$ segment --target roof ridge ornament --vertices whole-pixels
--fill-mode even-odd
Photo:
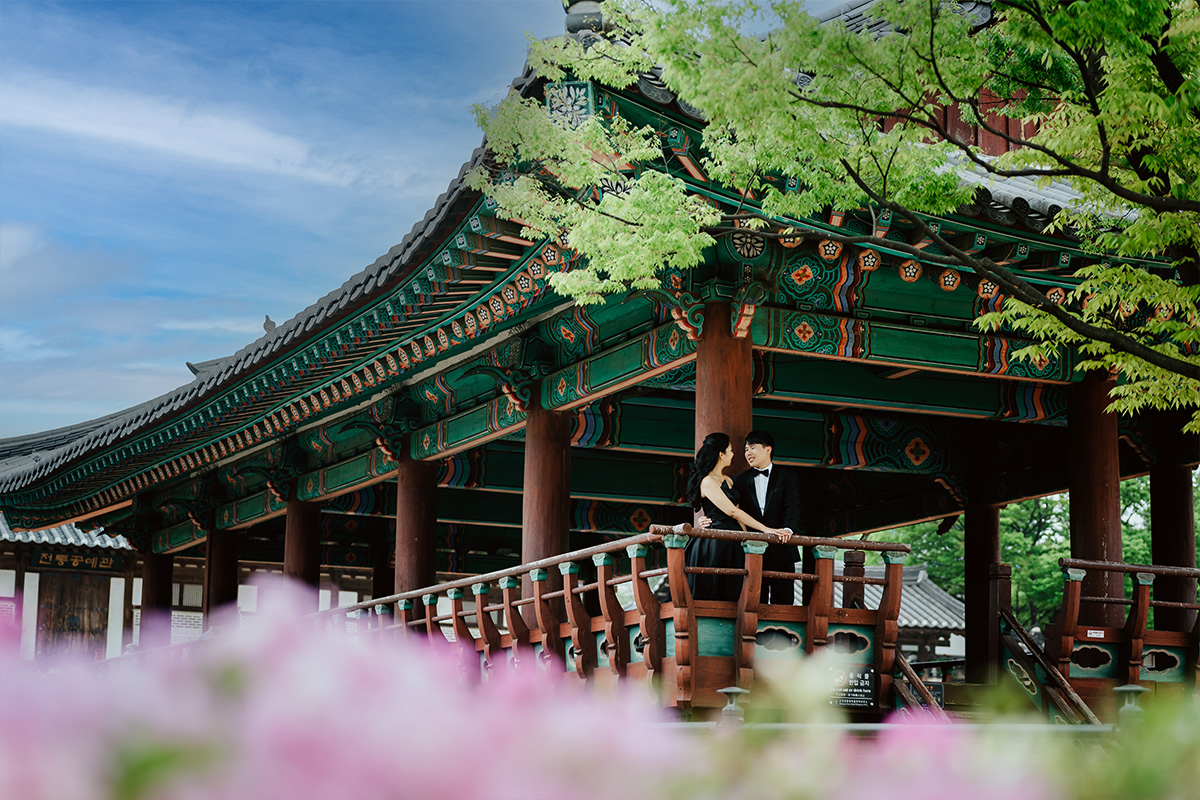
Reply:
[[[604,30],[604,22],[601,7],[603,0],[563,0],[563,4],[566,15],[566,33],[573,34],[587,31],[599,33]]]

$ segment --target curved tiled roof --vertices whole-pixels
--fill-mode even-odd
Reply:
[[[941,588],[930,578],[925,564],[903,566],[903,584],[898,622],[900,628],[944,630],[961,633],[965,628],[964,603]],[[882,595],[883,586],[865,585],[865,605],[870,608],[878,608]],[[884,578],[884,566],[866,566],[865,575],[871,578]],[[834,586],[835,604],[841,606],[842,583]],[[842,562],[835,562],[836,574],[842,574]]]
[[[887,32],[890,28],[886,22],[878,19],[868,19],[867,14],[884,0],[850,0],[850,1],[815,16],[822,24],[840,20],[849,30],[857,32],[868,31],[874,34]],[[958,5],[959,10],[972,20],[975,27],[982,27],[992,20],[994,14],[990,0],[962,0]]]
[[[133,549],[124,536],[105,534],[102,529],[83,531],[73,524],[69,524],[36,531],[13,531],[2,513],[0,513],[0,541],[8,542],[126,550]]]
[[[199,404],[273,358],[314,337],[368,301],[378,291],[399,281],[441,242],[445,225],[452,224],[479,198],[465,183],[467,173],[485,162],[486,145],[479,146],[421,220],[415,224],[403,240],[376,261],[287,321],[230,356],[196,365],[194,380],[153,400],[101,418],[50,431],[0,440],[0,493],[16,491],[31,484],[87,452],[116,443],[173,414]],[[522,92],[535,81],[529,69],[512,83],[512,89]]]
[[[114,414],[52,431],[0,440],[0,494],[20,491],[92,452],[128,441],[158,424],[169,422],[213,400],[274,360],[300,350],[399,283],[440,244],[449,227],[457,223],[479,197],[465,185],[466,172],[485,163],[486,149],[479,147],[426,214],[395,247],[303,311],[228,357],[193,365],[196,377],[189,383],[152,400]],[[978,187],[976,203],[963,213],[984,215],[1011,223],[1019,221],[1034,230],[1041,230],[1059,207],[1070,204],[1076,196],[1058,183],[1041,188],[1033,179],[996,179],[958,164],[965,181]],[[698,112],[680,101],[650,72],[636,84],[640,95],[664,107],[674,104],[681,113],[698,118]],[[511,84],[514,90],[526,94],[536,82],[532,72],[528,70]],[[865,9],[870,1],[852,6]]]

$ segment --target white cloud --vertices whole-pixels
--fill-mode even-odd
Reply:
[[[15,267],[19,263],[33,254],[45,248],[46,242],[43,233],[38,227],[24,223],[14,222],[0,222],[0,275]]]
[[[243,317],[218,317],[216,318],[188,319],[171,319],[160,322],[155,326],[160,330],[171,331],[215,332],[253,334],[263,334],[262,321]]]
[[[30,361],[51,358],[55,358],[67,355],[67,351],[55,346],[39,335],[27,329],[9,326],[0,326],[0,349],[3,353],[3,361]]]
[[[0,87],[0,124],[103,141],[141,151],[151,151],[167,156],[240,170],[280,174],[320,184],[346,186],[358,178],[356,171],[314,156],[310,145],[293,136],[275,132],[229,108],[206,107],[175,98],[153,96],[114,89],[89,87],[27,74],[19,77],[9,77]]]

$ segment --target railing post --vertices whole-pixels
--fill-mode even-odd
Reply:
[[[376,636],[380,642],[384,641],[387,636],[388,625],[392,618],[391,610],[387,604],[379,603],[374,606],[374,610],[376,617]],[[368,639],[371,635],[368,631]]]
[[[1078,624],[1082,583],[1085,573],[1083,569],[1064,569],[1063,573],[1064,581],[1062,605],[1058,623],[1059,627],[1057,640],[1058,646],[1056,657],[1058,671],[1065,678],[1069,678],[1073,652],[1075,630]]]
[[[885,583],[877,615],[875,642],[876,654],[876,667],[879,680],[879,703],[890,696],[896,657],[896,644],[898,636],[898,618],[900,609],[903,578],[903,563],[906,556],[903,552],[885,551],[882,556],[885,563]]]
[[[553,605],[544,596],[548,591],[548,571],[543,569],[534,569],[528,574],[533,587],[535,616],[542,635],[542,658],[547,667],[553,662],[560,664],[565,657],[560,635],[560,624]]]
[[[501,673],[507,669],[507,664],[496,664],[496,657],[502,655],[502,648],[501,637],[489,612],[485,610],[489,588],[486,583],[476,583],[471,586],[476,606],[476,619],[482,645],[484,660],[482,666],[482,670],[492,675]]]
[[[861,578],[865,577],[865,561],[866,555],[864,551],[848,550],[843,553],[843,575],[847,577],[854,577]],[[848,609],[858,607],[865,607],[865,585],[861,583],[842,583],[842,598],[841,607]]]
[[[1012,566],[1008,564],[991,564],[989,569],[988,614],[989,623],[986,633],[988,637],[987,652],[987,668],[984,681],[990,684],[997,682],[1000,672],[1003,649],[1000,642],[1000,615],[1002,609],[1011,610],[1011,578]]]
[[[819,546],[814,549],[814,554],[817,582],[810,600],[808,622],[806,628],[805,649],[808,654],[826,645],[828,632],[828,616],[832,606],[833,592],[833,567],[837,549],[829,546]]]
[[[763,556],[768,546],[768,542],[747,540],[742,542],[746,572],[739,598],[737,616],[735,622],[734,640],[736,644],[737,686],[744,689],[750,688],[754,680],[754,659],[762,582],[762,566]]]
[[[692,639],[695,629],[695,617],[685,571],[685,549],[690,537],[680,534],[668,534],[663,537],[663,544],[667,550],[669,587],[673,605],[676,669],[676,706],[685,709],[692,706],[694,683],[692,659],[693,654]]]
[[[661,674],[662,659],[665,648],[665,632],[663,622],[660,616],[660,606],[650,587],[648,578],[641,576],[646,569],[646,558],[649,549],[645,544],[628,545],[627,551],[631,564],[632,584],[635,602],[640,618],[640,635],[643,643],[642,654],[647,670],[647,677],[652,678]]]
[[[572,562],[559,563],[559,570],[563,578],[564,599],[571,630],[572,645],[577,676],[582,680],[590,678],[597,662],[595,637],[591,630],[591,617],[584,606],[582,598],[575,590],[579,585],[579,564]]]
[[[629,635],[625,625],[625,614],[616,596],[615,587],[607,583],[614,578],[614,558],[611,552],[593,555],[593,562],[597,569],[598,592],[601,609],[605,622],[606,646],[610,669],[615,677],[624,678],[630,657]]]
[[[414,619],[414,615],[413,611],[414,605],[413,600],[409,599],[404,599],[397,602],[396,606],[399,626],[398,631],[399,639],[406,640],[416,635],[416,631],[410,626]]]
[[[452,626],[458,646],[460,650],[462,669],[465,678],[468,683],[479,683],[481,676],[481,670],[474,637],[471,634],[465,618],[462,614],[464,607],[463,601],[464,593],[462,589],[450,589],[446,593],[451,602]]]
[[[431,641],[448,642],[442,630],[439,623],[434,622],[434,618],[437,616],[436,610],[438,599],[436,594],[429,593],[422,595],[422,600],[424,607],[426,629],[426,633]]]
[[[516,603],[518,599],[517,595],[521,582],[519,577],[511,576],[500,579],[499,583],[503,594],[504,611],[512,645],[512,664],[514,669],[520,670],[527,666],[526,657],[532,659],[533,649],[530,639],[530,633]]]
[[[1143,660],[1144,637],[1147,629],[1151,588],[1156,576],[1150,573],[1138,572],[1132,574],[1133,586],[1133,604],[1130,609],[1125,626],[1126,641],[1122,649],[1127,672],[1125,683],[1130,684],[1140,684],[1140,673]]]

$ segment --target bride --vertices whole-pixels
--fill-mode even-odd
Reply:
[[[751,529],[774,535],[782,542],[790,541],[790,533],[786,530],[767,527],[739,508],[740,496],[732,480],[724,473],[733,461],[733,448],[728,434],[718,432],[707,435],[697,453],[689,479],[688,496],[692,506],[711,520],[707,528],[733,531]],[[744,569],[744,553],[740,542],[694,537],[687,545],[685,562],[688,567],[714,567]],[[740,595],[742,576],[688,574],[687,579],[693,599],[737,601]]]

